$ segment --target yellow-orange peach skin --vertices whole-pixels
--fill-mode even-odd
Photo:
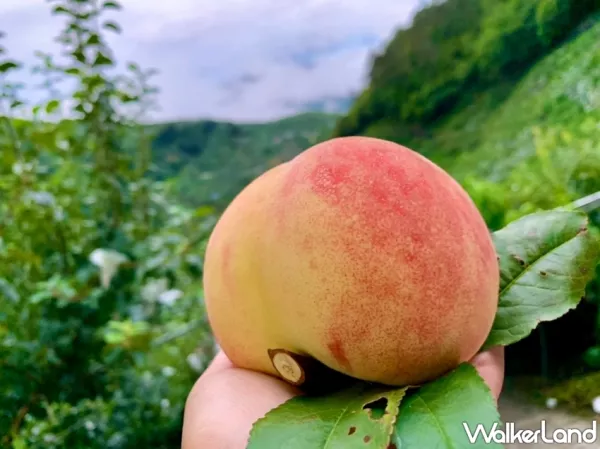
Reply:
[[[309,148],[290,161],[268,171],[245,188],[226,209],[210,237],[205,256],[204,283],[207,312],[216,340],[232,362],[240,367],[277,375],[268,354],[268,349],[282,349],[315,358],[328,367],[359,379],[391,385],[416,385],[439,377],[476,354],[488,336],[498,307],[499,268],[491,236],[480,213],[466,192],[448,173],[414,151],[386,140],[361,137],[334,138]]]

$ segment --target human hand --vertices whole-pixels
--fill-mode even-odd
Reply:
[[[235,367],[221,351],[195,384],[187,400],[185,411],[182,440],[182,449],[245,449],[253,424],[273,409],[295,396],[300,395],[301,391],[272,376]],[[497,347],[477,355],[471,362],[488,385],[495,399],[499,398],[502,389],[504,377],[504,347]]]

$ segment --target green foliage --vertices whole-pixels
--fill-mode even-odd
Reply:
[[[430,124],[442,120],[459,106],[468,104],[478,93],[490,86],[517,77],[526,70],[541,56],[548,53],[574,31],[586,17],[600,8],[598,0],[533,0],[525,2],[518,0],[448,0],[434,3],[418,12],[409,28],[398,31],[383,53],[375,56],[371,70],[370,85],[354,104],[349,114],[338,122],[335,132],[336,136],[363,134],[375,123],[391,119],[400,120],[407,123]]]
[[[488,432],[500,423],[500,417],[487,385],[471,364],[462,364],[457,369],[436,381],[424,386],[408,396],[401,406],[398,420],[392,440],[397,448],[416,449],[424,447],[475,447],[502,447],[496,442],[487,442],[480,435],[474,443],[469,440],[469,433],[464,430],[463,423],[469,425],[469,431],[473,434],[480,423]]]
[[[128,73],[112,75],[115,62],[103,34],[121,29],[105,15],[120,8],[118,3],[66,0],[51,2],[53,13],[67,19],[58,40],[62,44],[65,57],[58,64],[52,55],[39,53],[40,63],[35,69],[46,84],[50,99],[40,104],[28,104],[19,97],[20,86],[10,80],[18,77],[19,64],[7,59],[0,61],[0,111],[0,343],[0,446],[19,448],[92,448],[179,447],[182,408],[192,384],[214,349],[202,310],[202,252],[214,219],[212,209],[188,210],[175,205],[168,184],[153,182],[148,176],[151,161],[150,134],[135,121],[152,106],[151,72],[130,63]]]
[[[600,82],[600,52],[595,44],[600,38],[600,25],[597,21],[593,27],[539,62],[520,82],[512,86],[500,86],[482,96],[468,107],[454,114],[432,130],[432,138],[413,142],[420,151],[430,156],[462,180],[471,172],[495,182],[506,180],[516,170],[527,171],[520,168],[524,162],[531,167],[543,164],[547,167],[553,164],[555,173],[561,170],[563,162],[578,161],[580,168],[592,170],[597,164],[598,152],[594,142],[598,137],[597,121],[600,117],[598,86]],[[587,192],[580,190],[572,194],[579,195]],[[595,188],[590,181],[585,188]]]
[[[460,448],[465,447],[490,447],[481,436],[471,445],[462,423],[468,424],[472,433],[480,423],[489,431],[499,420],[499,415],[489,390],[472,365],[463,363],[458,368],[437,380],[421,387],[392,389],[359,382],[352,386],[326,395],[296,397],[270,412],[254,424],[248,448],[274,449],[284,447],[303,449],[346,448],[396,448],[419,449],[426,447]],[[491,447],[499,447],[496,443]]]
[[[496,229],[516,219],[532,212],[560,207],[586,195],[600,190],[600,153],[593,140],[597,131],[589,132],[594,128],[572,127],[570,131],[562,127],[557,126],[549,129],[531,128],[533,148],[521,147],[521,163],[510,171],[505,169],[502,174],[500,167],[491,167],[488,160],[484,165],[490,169],[487,179],[470,174],[465,174],[464,185],[481,209],[490,227]],[[525,157],[525,151],[534,151]],[[457,172],[465,172],[461,168],[457,168]],[[515,164],[511,160],[506,164]]]
[[[590,406],[598,395],[597,387],[600,382],[600,371],[594,372],[568,379],[551,386],[542,389],[545,398],[554,398],[567,410],[575,414],[583,414],[595,418],[596,414],[592,411],[590,414]]]
[[[256,422],[253,428],[248,449],[277,449],[284,447],[303,449],[308,448],[388,448],[401,401],[407,389],[391,389],[383,387],[370,388],[367,384],[359,383],[348,388],[327,396],[307,396],[294,398]]]
[[[244,186],[268,169],[292,158],[308,147],[328,137],[337,119],[335,115],[319,113],[305,113],[280,120],[261,124],[236,124],[224,122],[206,121],[162,124],[152,127],[156,134],[153,145],[154,176],[160,179],[176,176],[174,189],[178,196],[185,204],[195,206],[207,201],[219,208],[225,207]]]
[[[499,309],[491,332],[484,346],[491,347],[502,345],[506,346],[524,338],[542,321],[555,320],[577,306],[585,294],[586,287],[594,277],[596,267],[600,261],[600,242],[590,233],[588,220],[585,214],[574,213],[565,211],[551,211],[531,214],[514,222],[494,233],[494,241],[501,269],[500,296]]]

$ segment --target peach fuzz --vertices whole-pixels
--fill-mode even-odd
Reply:
[[[291,383],[304,381],[304,367],[288,366],[288,376],[271,361],[269,350],[280,349],[313,359],[336,371],[363,380],[392,385],[416,385],[439,377],[476,354],[488,336],[498,307],[499,268],[491,236],[476,206],[458,183],[443,170],[414,151],[394,143],[367,137],[334,138],[309,148],[290,161],[273,168],[248,185],[225,210],[210,237],[205,257],[204,286],[208,318],[218,343],[235,365],[287,378]]]

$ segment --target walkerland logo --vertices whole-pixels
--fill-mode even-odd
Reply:
[[[508,423],[502,428],[496,422],[489,431],[482,425],[478,424],[473,430],[468,423],[462,423],[470,443],[474,444],[483,440],[485,443],[514,444],[518,443],[525,444],[543,443],[564,444],[572,444],[595,443],[597,440],[597,422],[593,420],[591,428],[587,429],[557,429],[549,434],[546,427],[546,421],[542,419],[540,428],[536,430],[526,429],[516,429],[515,423]]]

